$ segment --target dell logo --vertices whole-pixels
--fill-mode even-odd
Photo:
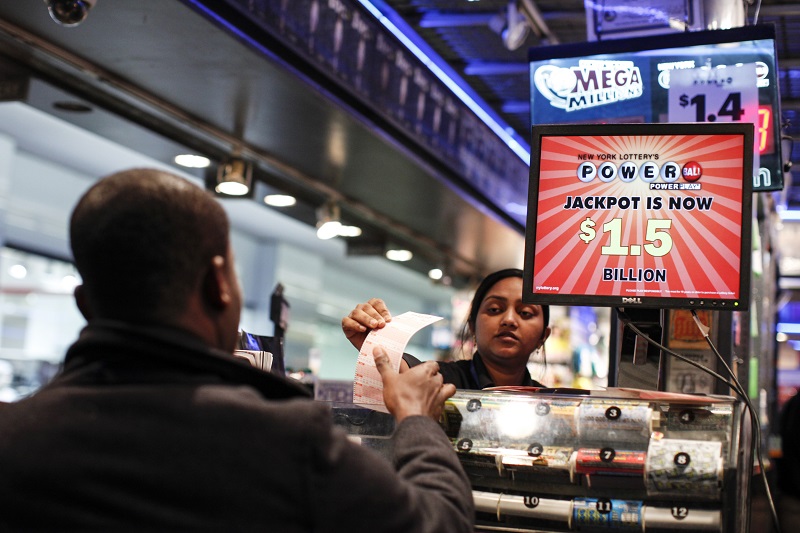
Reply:
[[[623,297],[622,300],[622,304],[642,304],[641,298],[637,297],[629,298]]]

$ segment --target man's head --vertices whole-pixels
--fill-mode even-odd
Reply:
[[[229,243],[229,223],[224,210],[208,193],[183,178],[155,169],[135,169],[117,173],[102,179],[88,190],[73,211],[70,226],[71,248],[84,284],[75,291],[79,307],[87,319],[98,318],[145,324],[157,324],[181,327],[202,335],[211,345],[227,350],[232,349],[238,329],[241,297]]]

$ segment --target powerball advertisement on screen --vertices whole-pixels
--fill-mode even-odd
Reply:
[[[526,292],[530,299],[556,304],[629,305],[736,308],[747,301],[749,270],[751,207],[751,190],[748,186],[748,151],[753,149],[742,129],[665,125],[628,125],[635,131],[654,132],[638,134],[626,132],[627,127],[619,124],[606,128],[601,125],[576,127],[580,134],[563,134],[563,129],[534,128],[542,135],[534,135],[526,244]]]

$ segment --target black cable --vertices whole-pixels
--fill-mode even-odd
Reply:
[[[622,311],[616,307],[617,314],[621,322],[635,333],[660,350],[673,356],[711,375],[729,387],[734,389],[734,385],[723,376],[689,358],[670,349],[651,338],[632,323],[630,318]]]
[[[758,417],[749,397],[744,390],[732,370],[716,347],[708,334],[710,328],[702,324],[695,310],[691,310],[692,315],[707,343],[710,347],[717,358],[726,370],[737,387],[736,390],[745,402],[749,411],[755,440],[754,445],[754,453],[758,462],[761,476],[769,505],[776,532],[781,533],[780,525],[763,462],[763,453],[761,445],[762,436],[761,427]]]
[[[753,19],[753,25],[757,25],[760,12],[760,10],[762,2],[761,0],[758,0],[756,7],[755,13]]]
[[[618,317],[623,324],[645,340],[662,351],[679,359],[711,375],[732,389],[740,396],[745,403],[750,415],[751,424],[755,441],[751,443],[751,453],[755,455],[758,461],[760,472],[765,489],[776,533],[781,533],[780,525],[763,464],[761,444],[761,428],[754,408],[749,398],[733,372],[707,334],[710,329],[701,323],[695,310],[691,310],[692,315],[706,341],[729,375],[732,382],[716,372],[664,346],[651,338],[634,325],[629,317],[621,309],[616,308]]]
[[[654,340],[648,336],[637,327],[631,323],[627,323],[626,326],[630,328],[636,334],[647,339],[647,341],[655,346],[660,350],[673,356],[711,375],[729,387],[734,389],[734,385],[723,376],[697,362],[692,360],[685,356],[673,351]]]

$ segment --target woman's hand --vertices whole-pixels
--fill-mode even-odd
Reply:
[[[350,314],[342,319],[342,329],[346,337],[356,349],[360,350],[366,337],[371,330],[383,328],[392,319],[391,314],[383,301],[377,298],[373,298],[366,302],[358,305],[350,312]]]

